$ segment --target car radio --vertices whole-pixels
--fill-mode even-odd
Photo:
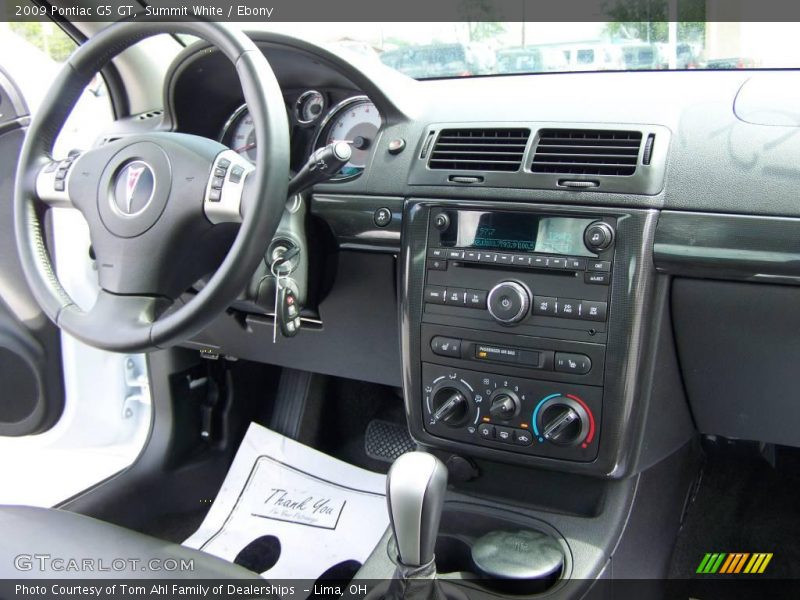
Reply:
[[[576,461],[591,461],[598,455],[604,372],[616,227],[615,218],[513,211],[434,208],[430,213],[427,236],[421,335],[423,426],[430,435],[506,451]]]

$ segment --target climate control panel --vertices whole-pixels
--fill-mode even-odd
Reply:
[[[588,386],[535,380],[497,375],[427,363],[423,363],[423,413],[425,430],[432,435],[451,440],[536,456],[588,462],[597,458],[600,434],[599,428],[602,406],[602,387]]]

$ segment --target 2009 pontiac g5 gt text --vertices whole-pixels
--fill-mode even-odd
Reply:
[[[546,5],[529,1],[409,5],[162,1],[115,3],[46,0],[4,7],[0,32],[0,284],[0,598],[371,598],[449,600],[504,598],[743,598],[796,596],[798,422],[794,388],[800,351],[800,208],[796,193],[800,152],[800,52],[792,6],[663,1]]]

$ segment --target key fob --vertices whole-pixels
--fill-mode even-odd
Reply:
[[[300,308],[295,294],[289,285],[285,285],[280,288],[278,296],[278,304],[276,307],[276,316],[282,335],[286,337],[291,337],[295,336],[301,327]]]

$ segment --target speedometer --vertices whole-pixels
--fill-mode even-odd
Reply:
[[[381,116],[374,104],[365,96],[358,96],[346,99],[333,108],[323,122],[320,131],[315,147],[326,145],[339,141],[344,141],[351,145],[352,155],[350,161],[341,168],[340,177],[350,177],[361,173],[366,166],[370,150],[381,127]]]
[[[224,127],[219,141],[247,159],[251,162],[255,163],[257,158],[257,143],[253,118],[245,104],[236,110],[227,121]]]

